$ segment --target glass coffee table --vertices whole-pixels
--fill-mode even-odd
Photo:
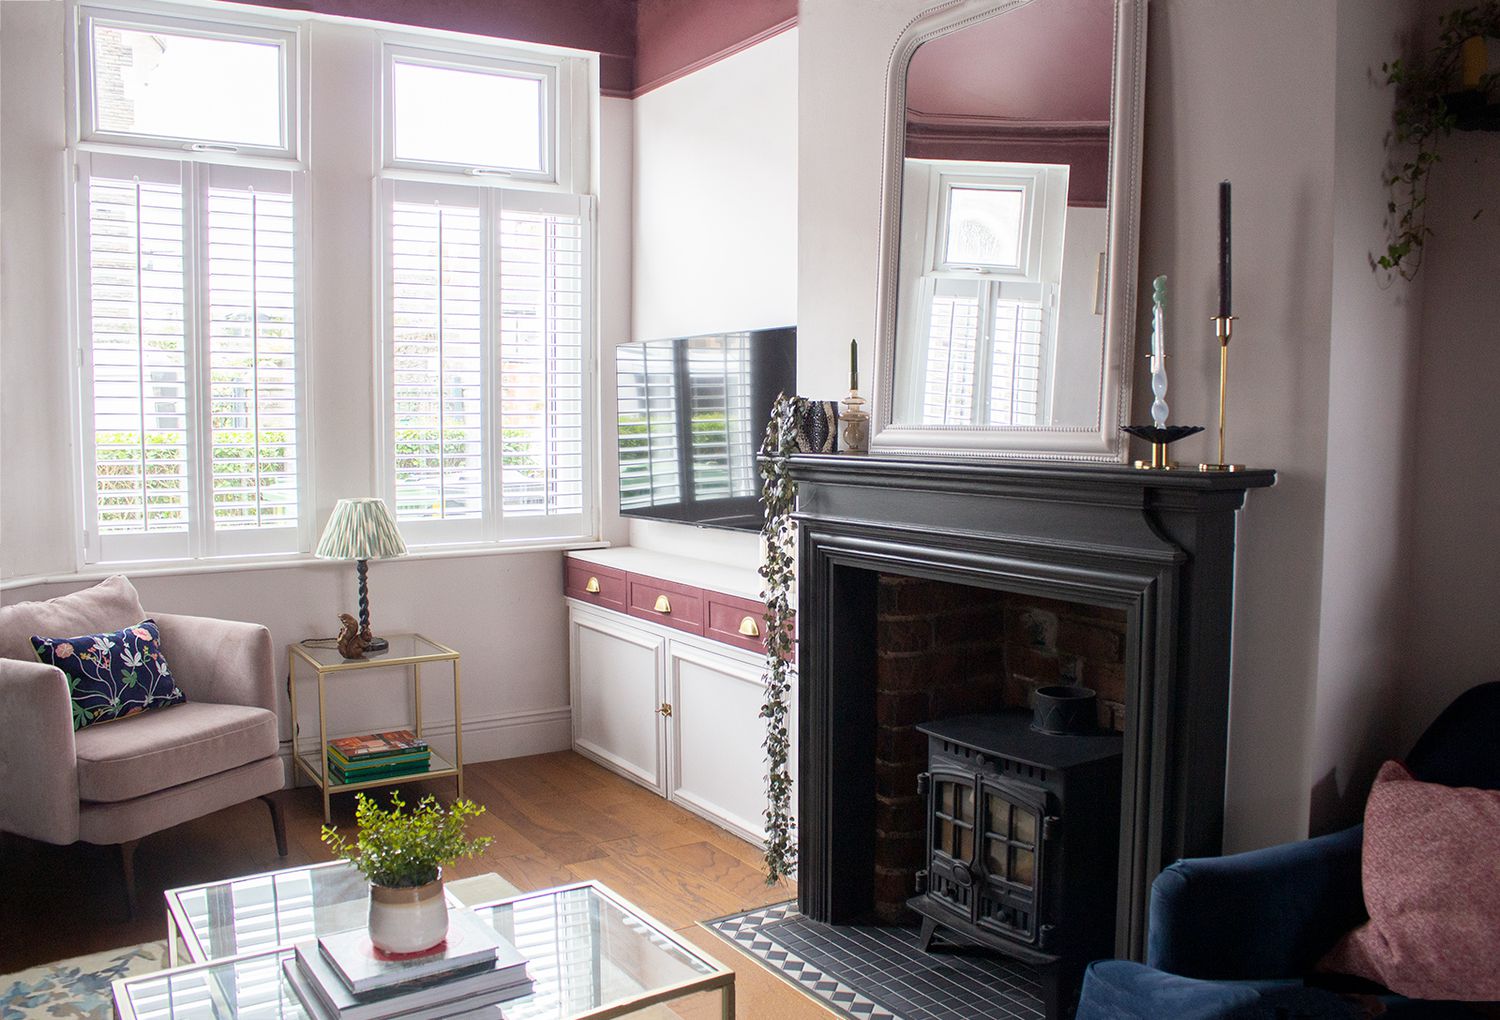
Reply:
[[[596,881],[586,882],[509,898],[470,908],[518,946],[535,984],[531,994],[498,1005],[494,1020],[599,1020],[636,1015],[714,1020],[733,1020],[735,974]],[[281,971],[280,961],[292,953],[291,943],[341,924],[345,929],[364,922],[364,888],[357,900],[344,897],[350,888],[334,870],[353,871],[342,863],[248,878],[262,904],[268,898],[288,915],[260,928],[203,920],[211,896],[199,896],[192,890],[180,890],[173,914],[173,938],[202,951],[207,961],[114,982],[115,1016],[127,1020],[309,1020]],[[322,872],[299,884],[288,877],[298,872]],[[240,952],[218,959],[212,953],[233,948]]]

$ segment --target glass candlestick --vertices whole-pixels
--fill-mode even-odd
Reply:
[[[867,402],[852,388],[842,404],[839,423],[842,452],[851,453],[867,453],[869,448],[869,414],[862,409]]]

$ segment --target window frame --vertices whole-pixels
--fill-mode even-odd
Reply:
[[[471,195],[479,213],[481,236],[481,274],[487,285],[481,292],[481,420],[485,445],[483,451],[482,511],[477,519],[397,520],[409,547],[434,548],[520,544],[539,540],[578,541],[596,537],[598,516],[596,467],[598,461],[596,379],[598,325],[595,317],[596,203],[592,195],[516,189],[456,180],[439,181],[387,174],[376,181],[379,342],[377,362],[377,492],[396,509],[393,210],[395,201],[442,201],[444,196]],[[503,210],[577,216],[582,228],[580,378],[581,402],[580,510],[578,514],[506,515],[504,508],[503,451],[498,439],[502,412],[496,396],[500,391],[500,303],[494,287],[498,262],[500,216]]]
[[[307,36],[300,22],[258,18],[249,12],[213,18],[199,17],[194,9],[156,3],[79,3],[74,7],[73,34],[67,49],[74,68],[75,99],[71,106],[72,140],[80,147],[104,146],[178,154],[179,158],[238,159],[264,159],[300,162],[306,147],[308,124],[305,81]],[[270,146],[173,136],[108,131],[97,127],[93,30],[99,24],[136,31],[160,30],[175,35],[276,45],[279,55],[281,144]]]
[[[406,35],[382,34],[380,42],[380,164],[385,173],[434,175],[430,179],[441,180],[457,173],[481,182],[560,185],[572,176],[572,133],[562,122],[563,111],[573,111],[572,76],[564,65],[565,58],[550,59],[540,54],[525,54],[498,47],[484,50],[460,44],[438,49],[430,41]],[[504,167],[397,158],[395,151],[395,102],[394,65],[399,62],[429,67],[538,79],[542,83],[541,150],[542,169],[535,171]]]
[[[309,550],[312,542],[311,454],[308,368],[306,272],[309,231],[304,227],[293,232],[293,296],[295,396],[297,524],[288,526],[261,526],[239,529],[217,527],[213,518],[212,448],[212,384],[207,199],[212,177],[217,173],[250,181],[283,175],[294,218],[306,223],[308,206],[306,174],[294,170],[229,166],[187,159],[177,154],[98,152],[84,149],[74,153],[72,269],[76,283],[73,305],[78,376],[73,391],[77,398],[78,461],[73,470],[81,482],[81,561],[86,565],[294,554]],[[187,527],[180,532],[101,535],[98,523],[97,478],[94,421],[94,370],[89,258],[90,250],[89,187],[99,162],[108,167],[135,168],[135,178],[179,185],[183,194],[183,341],[185,360]]]

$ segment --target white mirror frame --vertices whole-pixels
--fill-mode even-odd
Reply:
[[[878,290],[876,383],[872,412],[871,452],[1081,462],[1123,462],[1129,449],[1120,429],[1129,413],[1133,371],[1129,371],[1135,324],[1141,157],[1144,108],[1147,0],[1114,0],[1114,56],[1110,125],[1106,298],[1099,420],[1093,426],[914,426],[893,424],[905,142],[907,68],[921,44],[1015,9],[1034,0],[950,0],[917,16],[907,25],[893,47],[888,73]]]

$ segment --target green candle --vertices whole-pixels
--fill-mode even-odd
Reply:
[[[850,356],[850,391],[858,390],[857,339],[851,339]]]

